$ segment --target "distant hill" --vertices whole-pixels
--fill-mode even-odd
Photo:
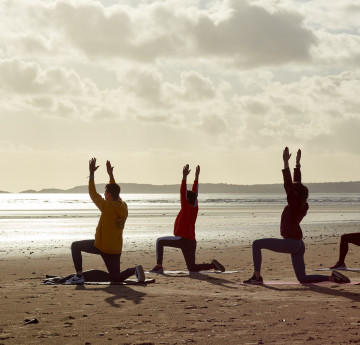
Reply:
[[[55,189],[43,189],[39,191],[33,190],[26,190],[19,193],[68,193],[67,190]]]
[[[269,184],[247,185],[223,184],[201,183],[200,186],[201,193],[269,193],[283,193],[284,189],[282,184]],[[360,181],[354,182],[339,182],[317,183],[307,183],[310,193],[360,193]],[[131,183],[120,183],[122,193],[130,193],[134,194],[145,193],[156,193],[160,194],[171,193],[175,193],[179,192],[180,184],[164,185],[141,184]],[[43,189],[39,191],[29,190],[24,191],[21,193],[88,193],[88,185],[84,185],[65,190],[57,189]],[[105,184],[97,184],[96,186],[98,193],[103,193],[105,189]],[[187,184],[190,186],[192,182]]]

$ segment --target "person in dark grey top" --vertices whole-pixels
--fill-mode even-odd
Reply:
[[[334,271],[331,276],[319,275],[306,275],[304,259],[305,245],[302,239],[303,237],[300,225],[302,219],[306,216],[309,206],[307,202],[308,194],[308,188],[301,183],[301,169],[300,171],[301,149],[298,150],[296,160],[296,166],[294,170],[294,182],[292,179],[289,167],[289,162],[291,155],[287,146],[283,152],[284,169],[282,170],[284,182],[284,186],[287,197],[287,204],[282,212],[280,230],[281,235],[283,239],[268,238],[255,240],[252,247],[253,251],[254,273],[252,277],[243,282],[249,284],[262,284],[263,280],[260,273],[262,259],[261,250],[266,249],[277,252],[291,254],[292,264],[297,278],[300,283],[312,283],[326,281],[332,281],[340,283],[347,283],[351,281],[348,278],[338,272]]]

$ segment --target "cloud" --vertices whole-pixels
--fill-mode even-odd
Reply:
[[[51,45],[51,41],[42,35],[34,33],[31,34],[27,33],[23,33],[13,36],[12,39],[13,45],[16,46],[22,47],[25,54],[29,55],[34,54],[32,55],[41,54],[50,54],[52,49],[54,49]]]
[[[71,120],[74,119],[88,121],[92,119],[101,120],[118,120],[122,118],[124,106],[121,105],[119,94],[120,90],[103,91],[99,90],[95,84],[87,78],[83,78],[73,70],[62,67],[55,67],[45,68],[34,62],[25,62],[17,58],[0,60],[0,93],[11,103],[11,108],[4,102],[0,103],[1,108],[5,113],[23,111],[30,114]]]
[[[96,87],[88,80],[82,80],[78,74],[72,70],[61,67],[42,68],[37,62],[26,62],[16,58],[12,58],[10,59],[0,59],[0,85],[1,91],[10,92],[14,92],[18,94],[54,94],[87,95],[91,96],[96,91]]]
[[[303,19],[300,15],[289,11],[284,11],[271,13],[263,8],[255,6],[250,6],[244,2],[237,2],[233,1],[231,4],[231,15],[224,20],[216,24],[206,15],[200,17],[194,28],[197,44],[201,52],[215,56],[223,56],[232,60],[234,64],[240,67],[251,67],[265,65],[275,65],[293,62],[299,62],[309,60],[310,56],[309,51],[311,46],[316,44],[316,38],[310,30],[305,28],[302,23]]]
[[[183,129],[185,125],[184,117],[182,114],[178,114],[159,112],[150,112],[146,113],[142,112],[142,113],[135,114],[135,119],[142,124],[149,125],[157,125],[164,126],[164,128],[173,127],[179,129]]]
[[[358,16],[360,12],[360,6],[352,0],[334,0],[330,2],[326,0],[318,0],[314,1],[296,1],[295,4],[299,12],[303,14],[306,18],[307,23],[317,28],[321,28],[322,30],[337,33],[342,32],[358,32]]]
[[[51,118],[71,120],[77,119],[81,119],[85,120],[89,119],[89,115],[85,116],[86,115],[81,114],[81,108],[77,102],[68,97],[62,97],[62,98],[50,96],[42,96],[38,97],[37,96],[33,97],[30,97],[25,100],[25,104],[21,107],[26,110],[28,113],[32,113],[38,116]]]
[[[317,136],[311,139],[306,145],[312,152],[323,154],[329,154],[348,153],[354,154],[360,156],[359,143],[360,116],[358,117],[346,118],[342,118],[336,119],[330,124],[328,133],[324,133]]]
[[[88,116],[84,120],[99,122],[97,121],[109,121],[111,122],[119,120],[123,118],[123,115],[120,109],[120,112],[119,109],[115,108],[111,108],[107,106],[104,106],[100,107],[95,107],[89,110]]]
[[[23,111],[37,115],[63,119],[89,121],[114,121],[132,117],[141,123],[146,124],[155,123],[183,127],[185,117],[190,118],[196,116],[200,109],[204,108],[206,103],[216,103],[222,92],[222,85],[217,86],[208,78],[195,71],[185,71],[181,73],[179,81],[170,83],[158,69],[151,68],[123,70],[123,74],[118,74],[119,88],[99,90],[93,81],[82,77],[74,70],[61,67],[46,67],[34,62],[26,62],[17,58],[0,60],[0,92],[11,100],[12,110],[2,102],[2,109],[9,111]]]
[[[98,1],[83,1],[61,0],[54,2],[41,1],[23,2],[15,0],[3,2],[0,6],[4,14],[12,14],[13,21],[7,20],[0,35],[7,43],[3,54],[20,53],[0,59],[0,93],[6,101],[0,100],[0,108],[8,114],[20,111],[37,115],[90,123],[136,120],[137,126],[153,126],[159,133],[168,127],[180,131],[200,130],[205,137],[229,137],[229,142],[258,147],[276,145],[287,140],[314,140],[318,137],[329,135],[336,126],[358,116],[358,103],[355,91],[359,86],[359,71],[338,73],[341,62],[356,65],[360,50],[359,38],[354,31],[354,23],[342,25],[351,31],[336,32],[342,27],[340,22],[324,24],[333,14],[326,14],[326,2],[296,2],[236,1],[211,1],[201,6],[190,1],[156,1],[106,6]],[[344,5],[337,1],[332,7],[339,15],[349,12],[350,1],[345,0]],[[310,13],[311,5],[315,8],[319,19]],[[319,68],[321,62],[331,67],[325,70]],[[296,75],[285,82],[286,74]]]
[[[126,72],[124,76],[118,76],[119,81],[125,86],[127,91],[143,101],[152,104],[152,105],[163,106],[165,105],[163,98],[163,75],[159,71],[154,68],[149,68],[147,69],[132,69]]]
[[[330,150],[359,150],[354,144],[355,136],[350,125],[356,126],[359,115],[360,104],[356,90],[360,89],[360,70],[347,71],[336,75],[304,77],[297,82],[282,85],[267,75],[261,88],[254,88],[251,94],[244,94],[229,82],[225,88],[222,79],[215,81],[195,70],[183,71],[176,82],[155,68],[125,70],[123,75],[118,74],[119,88],[100,90],[89,80],[82,78],[76,73],[63,68],[55,69],[42,68],[37,64],[14,59],[0,62],[0,71],[2,92],[9,95],[16,89],[20,110],[48,117],[89,122],[106,121],[110,122],[135,120],[141,126],[152,126],[158,134],[170,127],[178,132],[185,131],[189,133],[199,130],[205,137],[212,137],[216,143],[219,139],[223,148],[238,145],[244,148],[277,146],[292,142],[315,143],[319,152],[326,152]],[[343,128],[341,134],[343,142],[332,146],[329,138],[336,130]],[[244,79],[244,85],[251,89],[250,79]],[[20,86],[9,75],[23,81]],[[7,107],[6,113],[13,111]],[[350,134],[346,137],[347,128]]]
[[[211,108],[213,113],[214,108],[223,108],[223,84],[216,85],[212,80],[193,70],[180,72],[180,79],[176,82],[167,80],[165,76],[158,70],[154,68],[131,70],[117,77],[122,84],[122,91],[127,101],[128,108],[136,120],[144,124],[167,124],[171,126],[185,127],[185,121],[195,124],[201,110],[205,108]]]
[[[271,12],[264,8],[244,2],[232,1],[217,2],[213,2],[206,8],[198,8],[171,1],[155,1],[135,6],[123,5],[103,6],[100,2],[60,0],[52,3],[35,1],[25,4],[17,2],[10,8],[20,7],[23,20],[17,31],[17,40],[10,42],[14,50],[21,51],[37,50],[39,52],[53,49],[62,50],[62,54],[73,54],[77,51],[83,53],[89,58],[118,58],[141,62],[153,62],[162,59],[185,59],[189,60],[210,59],[221,60],[227,64],[242,68],[310,61],[310,48],[317,43],[316,37],[303,23],[304,18],[294,9],[284,9]],[[10,34],[15,28],[9,24],[7,29]],[[2,6],[5,13],[10,11],[9,6]],[[38,35],[39,29],[47,35]]]
[[[358,21],[358,7],[352,0],[332,1],[330,5],[328,0],[272,2],[262,0],[236,1],[210,1],[203,7],[191,2],[170,1],[132,2],[105,6],[101,1],[85,1],[63,0],[52,2],[35,0],[30,2],[14,0],[1,2],[0,7],[3,17],[12,19],[4,21],[0,37],[5,43],[1,48],[6,56],[30,56],[35,59],[41,58],[62,63],[71,59],[101,63],[108,58],[107,64],[121,60],[127,63],[156,64],[160,65],[172,61],[181,64],[197,63],[204,64],[215,63],[227,68],[237,68],[242,70],[272,66],[310,66],[314,62],[320,65],[359,64],[360,49]]]
[[[181,74],[181,80],[182,96],[184,100],[193,101],[199,101],[210,100],[216,97],[216,91],[212,81],[208,78],[205,77],[194,71],[188,71]]]
[[[210,112],[208,113],[204,112],[200,113],[200,121],[197,125],[196,127],[205,132],[216,137],[217,136],[227,133],[229,129],[228,126],[226,119],[220,114],[218,114]]]
[[[111,9],[107,9],[97,2],[81,2],[77,3],[69,1],[57,1],[52,8],[47,9],[49,14],[59,26],[66,38],[73,42],[73,44],[91,56],[95,56],[120,55],[129,51],[130,44],[134,39],[134,33],[135,23],[131,23],[131,19],[127,12],[122,9],[122,7],[115,6]],[[81,19],[81,25],[78,24]]]
[[[352,151],[360,153],[359,145],[354,145],[357,131],[360,119],[360,102],[355,92],[360,86],[360,70],[341,73],[333,76],[317,77],[304,77],[299,82],[286,85],[271,85],[266,92],[252,96],[236,97],[235,102],[238,112],[242,117],[246,128],[241,131],[240,142],[266,147],[273,145],[279,145],[284,142],[316,143],[317,150],[323,152],[351,149]],[[335,137],[331,144],[331,136]]]

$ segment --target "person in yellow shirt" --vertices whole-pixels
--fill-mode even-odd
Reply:
[[[109,273],[111,282],[121,282],[135,274],[139,282],[143,282],[145,278],[143,267],[139,265],[120,272],[120,260],[123,242],[122,237],[123,231],[128,214],[127,204],[120,198],[120,186],[114,182],[113,167],[108,160],[106,165],[109,176],[110,182],[106,185],[104,197],[97,193],[94,180],[94,175],[99,166],[96,166],[96,159],[92,158],[89,162],[90,177],[89,178],[89,193],[90,197],[101,213],[95,235],[95,240],[92,239],[73,242],[71,246],[72,256],[76,272],[73,277],[67,280],[65,284],[83,284],[85,280],[82,269],[82,252],[100,255],[104,261]]]

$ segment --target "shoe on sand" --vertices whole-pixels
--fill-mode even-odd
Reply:
[[[145,276],[143,268],[141,265],[137,265],[136,267],[135,265],[135,274],[138,281],[139,282],[144,282],[145,280]]]
[[[84,284],[84,276],[79,277],[77,274],[74,274],[70,279],[66,280],[67,281],[63,284],[66,284],[71,285],[69,284],[75,285]]]
[[[350,279],[344,275],[336,271],[333,271],[332,273],[332,277],[334,280],[334,282],[339,283],[350,283]]]
[[[346,268],[346,267],[345,263],[342,263],[342,264],[338,262],[333,266],[329,268],[332,269],[345,270]]]
[[[156,265],[148,272],[156,273],[160,273],[160,274],[164,273],[164,271],[163,267],[161,267],[157,265]]]
[[[215,266],[216,270],[223,272],[225,272],[225,267],[220,263],[216,260],[214,260],[216,259],[212,260],[211,264]]]
[[[248,284],[263,284],[263,280],[261,276],[258,278],[257,278],[254,273],[253,275],[250,279],[243,281],[243,283]]]

